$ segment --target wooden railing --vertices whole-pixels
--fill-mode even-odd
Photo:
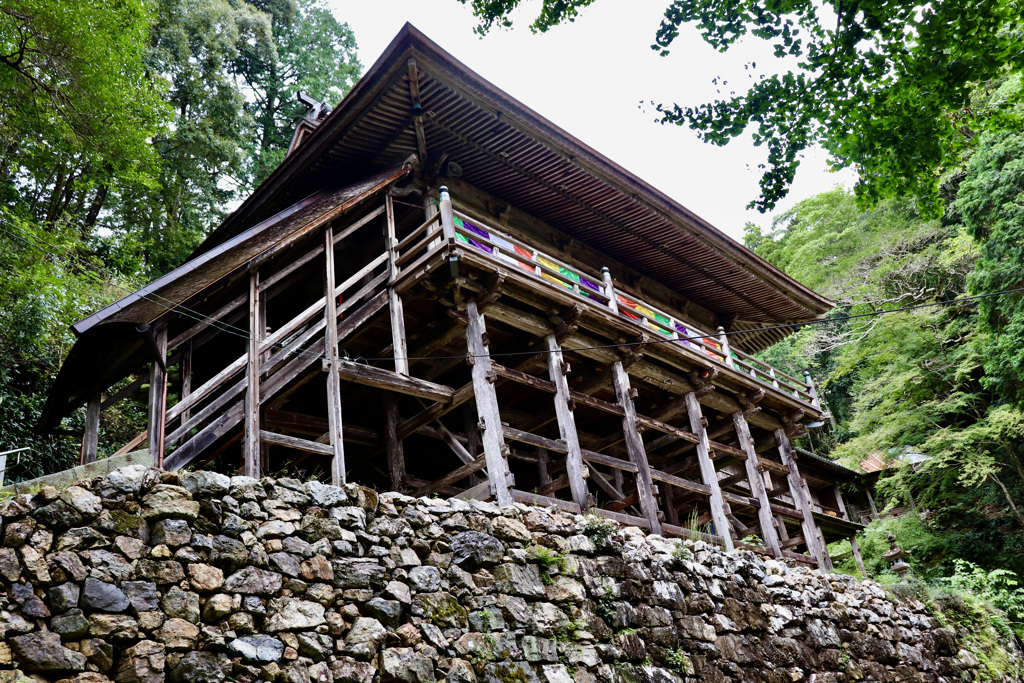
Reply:
[[[588,304],[607,308],[637,326],[656,333],[671,343],[687,347],[716,363],[747,375],[765,386],[821,409],[816,392],[808,374],[801,380],[757,359],[748,353],[730,346],[728,334],[721,327],[714,333],[708,332],[616,287],[608,268],[603,268],[600,274],[566,263],[457,210],[450,209],[450,228],[442,213],[430,218],[396,245],[396,261],[401,272],[413,270],[445,246],[465,245],[501,264],[560,289]],[[450,205],[442,201],[442,212]]]

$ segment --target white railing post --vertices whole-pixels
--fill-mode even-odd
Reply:
[[[619,312],[617,299],[616,299],[614,286],[610,270],[606,267],[602,267],[601,271],[602,275],[602,279],[605,287],[605,294],[608,298],[608,307],[616,314]]]
[[[815,407],[821,409],[821,404],[814,384],[809,371],[805,369],[804,376],[806,386],[811,399],[811,404]]]
[[[721,345],[725,363],[730,367],[735,367],[731,355],[728,338],[723,327],[718,325],[717,329],[719,341]]]
[[[456,239],[455,234],[454,217],[453,210],[448,187],[442,185],[439,189],[439,212],[441,216],[441,221],[443,234],[450,244],[454,244]]]

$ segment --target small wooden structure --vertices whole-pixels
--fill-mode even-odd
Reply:
[[[829,464],[798,456],[790,442],[824,414],[810,379],[787,375],[751,355],[791,333],[793,322],[822,317],[833,304],[786,276],[680,206],[484,81],[408,25],[350,94],[327,118],[306,120],[282,166],[178,269],[74,326],[79,337],[52,391],[45,418],[51,426],[78,406],[89,406],[83,460],[95,459],[100,410],[148,384],[150,429],[124,448],[147,446],[159,467],[207,466],[254,476],[297,471],[409,493],[553,505],[575,512],[589,512],[670,535],[703,536],[730,549],[739,543],[828,568],[827,541],[852,535],[860,526],[820,506],[843,508]]]

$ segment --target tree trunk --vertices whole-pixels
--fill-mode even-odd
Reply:
[[[1006,500],[1022,527],[1024,527],[1024,517],[1014,502],[1006,486],[993,473],[988,476],[1001,489]]]

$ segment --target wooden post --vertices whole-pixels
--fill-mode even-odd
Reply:
[[[561,439],[566,443],[566,473],[568,478],[573,501],[580,506],[581,511],[585,512],[589,506],[587,485],[582,475],[583,461],[566,377],[568,367],[563,358],[560,346],[555,335],[547,335],[546,340],[548,351],[548,360],[549,378],[555,387],[554,404]]]
[[[182,352],[181,369],[181,388],[180,401],[184,401],[191,393],[192,387],[192,368],[193,346],[192,340],[188,340]],[[180,419],[181,423],[188,421],[190,414],[190,409],[185,409],[180,414]]]
[[[404,484],[406,477],[406,472],[403,442],[398,436],[397,430],[401,420],[398,409],[398,399],[389,394],[385,399],[385,441],[391,484],[391,490],[400,492],[404,490]]]
[[[246,372],[247,382],[245,397],[245,410],[243,451],[244,465],[243,471],[246,476],[257,478],[261,477],[262,466],[259,416],[260,406],[259,378],[261,330],[259,308],[260,299],[258,270],[250,272],[248,310],[249,334]]]
[[[857,542],[855,535],[851,535],[849,539],[851,544],[851,549],[859,570],[864,577],[867,577],[867,575],[861,554]]]
[[[90,397],[87,406],[85,428],[83,436],[82,455],[81,464],[95,462],[97,458],[99,425],[100,421],[101,395],[98,393]]]
[[[658,509],[653,492],[653,481],[643,442],[638,429],[637,416],[628,375],[621,362],[617,360],[612,363],[612,376],[617,400],[624,412],[622,424],[625,443],[631,460],[637,467],[636,482],[641,511],[651,524],[651,532],[657,534],[661,532],[661,523],[658,517]]]
[[[761,536],[765,544],[776,558],[782,558],[781,547],[764,484],[752,436],[742,410],[733,413],[732,417],[740,447],[746,454],[745,464],[747,477],[752,495],[759,501],[758,516],[761,528]]]
[[[340,486],[346,483],[346,476],[342,421],[340,378],[337,370],[338,360],[337,304],[335,292],[335,274],[333,228],[329,227],[325,230],[325,277],[324,281],[325,301],[325,349],[327,360],[327,405],[330,444],[333,451],[331,470],[333,485]]]
[[[552,483],[552,481],[549,470],[549,460],[548,451],[539,445],[535,449],[535,453],[537,457],[538,471],[538,481],[540,488]]]
[[[850,520],[850,517],[842,495],[839,486],[835,484],[834,489],[834,493],[842,518],[846,520]]]
[[[698,438],[698,442],[696,446],[698,461],[703,481],[711,490],[709,506],[711,515],[717,535],[721,537],[726,550],[731,552],[734,548],[728,517],[731,512],[723,498],[716,471],[710,455],[710,447],[709,440],[703,420],[702,410],[696,392],[687,392],[685,397],[691,430]]]
[[[498,505],[507,506],[512,504],[511,485],[511,476],[506,458],[508,451],[504,438],[495,385],[496,376],[492,368],[487,339],[485,318],[478,311],[476,302],[472,301],[467,304],[468,325],[466,330],[469,359],[472,365],[472,378],[480,429],[482,433],[482,442],[491,490]],[[442,217],[446,203],[442,200]],[[448,207],[450,213],[450,201]]]
[[[442,185],[439,189],[439,212],[441,216],[441,223],[444,238],[451,244],[454,244],[456,240],[454,222],[454,215],[448,188]]]
[[[474,459],[482,452],[483,448],[477,419],[472,406],[466,403],[462,410],[464,428],[467,441],[466,449]],[[469,475],[467,479],[471,487],[480,483],[478,475],[475,473]]]
[[[812,509],[805,492],[801,475],[799,473],[789,440],[784,429],[777,429],[774,433],[775,438],[782,463],[789,469],[787,479],[792,497],[796,508],[803,516],[801,524],[804,538],[809,552],[816,560],[820,569],[827,569],[830,563],[826,562],[827,550],[823,548],[819,540],[818,531],[812,515]]]
[[[872,519],[878,519],[879,517],[877,509],[872,495],[869,489],[865,489],[865,493],[871,510],[872,515]]]
[[[389,193],[385,196],[386,210],[386,218],[385,241],[388,257],[389,279],[388,292],[391,328],[395,371],[406,376],[410,375],[403,305],[401,298],[392,285],[399,275],[395,260],[396,256],[394,248],[397,243],[393,201]]]
[[[148,436],[151,459],[154,467],[162,468],[163,462],[163,452],[166,406],[166,390],[167,374],[164,368],[167,353],[167,332],[165,327],[154,334],[159,358],[153,362],[151,369],[150,380],[148,414]]]

